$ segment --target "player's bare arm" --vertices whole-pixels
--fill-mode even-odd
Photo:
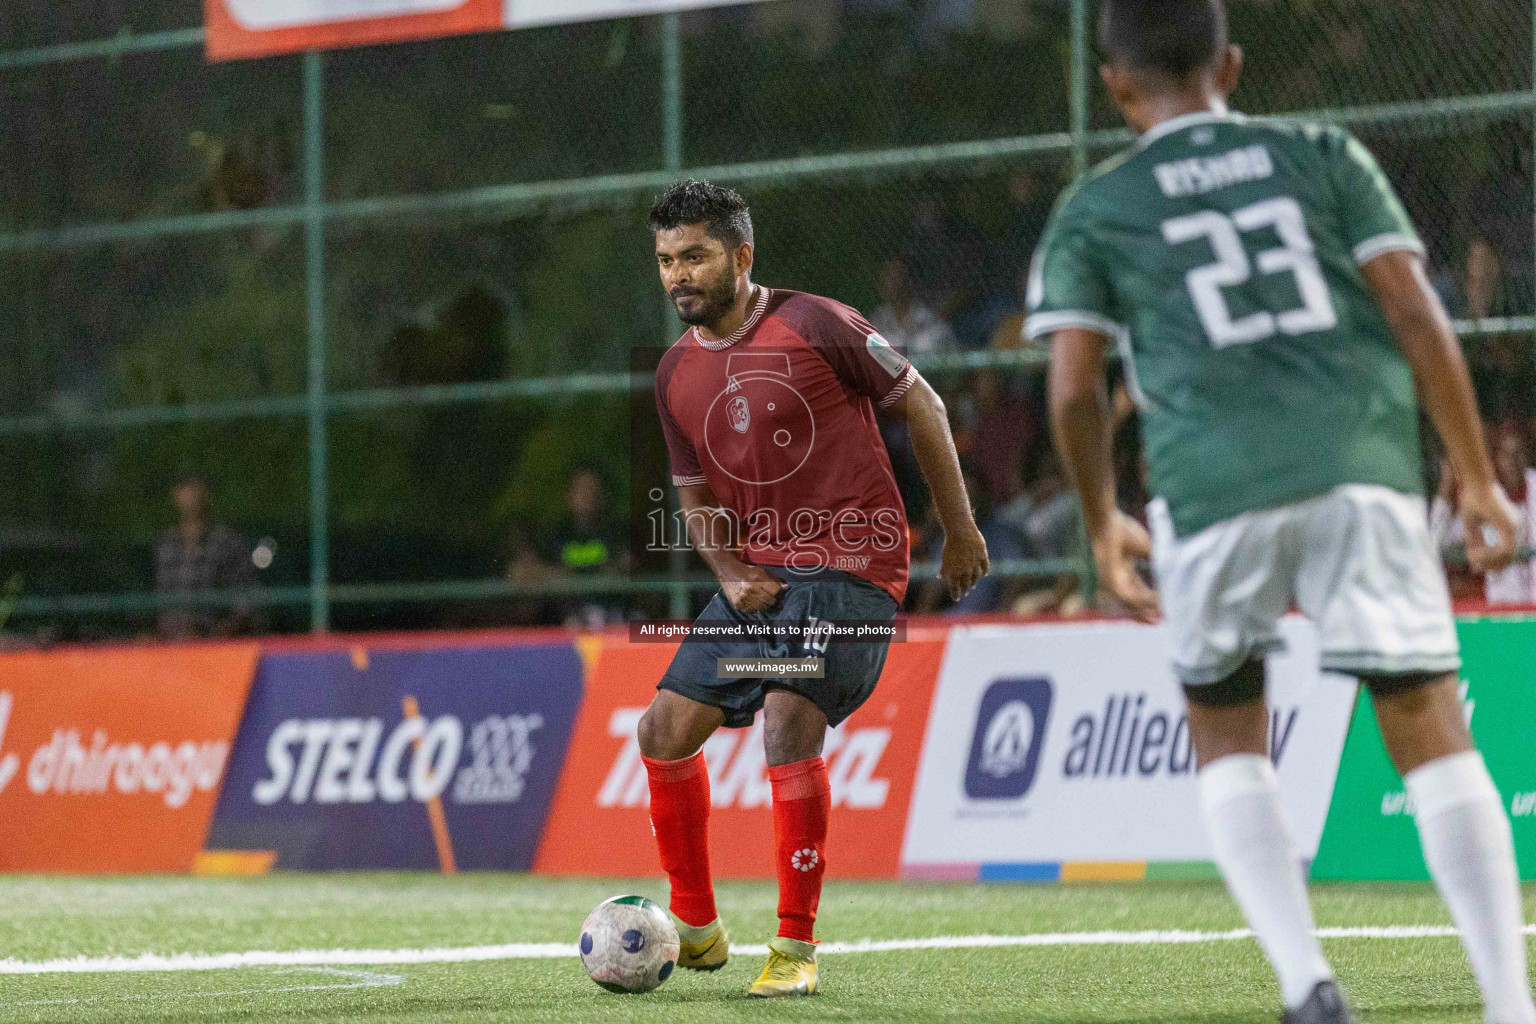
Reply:
[[[1084,328],[1065,328],[1053,334],[1049,387],[1051,419],[1062,461],[1080,494],[1085,524],[1101,582],[1142,622],[1154,623],[1160,620],[1158,597],[1136,571],[1135,558],[1150,556],[1150,539],[1139,523],[1117,510],[1110,450],[1110,405],[1105,386],[1105,353],[1107,338]]]
[[[740,560],[732,541],[731,516],[722,507],[708,484],[679,486],[679,501],[691,542],[698,553],[721,583],[722,591],[735,608],[743,613],[767,610],[777,603],[787,585],[760,567]]]
[[[940,572],[949,582],[951,597],[957,601],[988,571],[989,563],[985,541],[975,523],[943,401],[920,374],[910,389],[888,409],[890,414],[908,423],[915,455],[944,525],[945,538]]]
[[[1516,552],[1517,534],[1514,511],[1497,480],[1488,451],[1467,366],[1448,317],[1425,274],[1421,256],[1409,251],[1390,251],[1371,260],[1362,267],[1362,275],[1380,303],[1400,349],[1413,372],[1420,399],[1444,443],[1460,489],[1459,509],[1464,521],[1469,561],[1480,572],[1496,571],[1508,565]]]

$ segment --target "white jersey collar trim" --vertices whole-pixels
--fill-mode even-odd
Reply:
[[[1142,148],[1165,136],[1191,126],[1205,123],[1243,120],[1245,116],[1236,112],[1225,110],[1207,110],[1187,113],[1159,123],[1139,136],[1136,144]]]
[[[695,341],[701,346],[709,350],[716,351],[728,348],[744,338],[757,324],[765,313],[772,290],[762,286],[756,286],[759,294],[751,314],[738,330],[728,337],[713,341],[704,339],[696,327],[691,329]]]

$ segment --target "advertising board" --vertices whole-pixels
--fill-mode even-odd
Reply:
[[[209,840],[210,850],[274,851],[278,868],[333,868],[526,869],[532,861],[582,693],[582,660],[568,642],[413,650],[270,654],[263,656]]]
[[[257,660],[257,648],[251,643],[64,650],[0,655],[0,820],[5,822],[5,839],[0,844],[0,871],[113,872],[178,872],[191,870],[203,844]]]
[[[903,874],[915,877],[1057,879],[1064,877],[1136,877],[1209,861],[1195,781],[1195,759],[1182,702],[1159,629],[1127,623],[958,627],[952,631],[933,704],[903,856]],[[1289,617],[1281,628],[1287,649],[1269,659],[1270,742],[1303,858],[1316,851],[1355,694],[1354,680],[1317,672],[1317,635],[1305,621]],[[1117,865],[1111,872],[1082,865]]]
[[[575,730],[567,763],[535,870],[565,874],[655,875],[661,870],[650,827],[648,782],[634,730],[676,648],[675,644],[636,644],[617,639],[606,642],[588,681],[587,697]],[[828,846],[828,873],[835,877],[893,877],[898,873],[901,844],[933,686],[944,645],[941,630],[912,631],[905,642],[892,644],[879,685],[868,702],[828,738],[823,754],[828,764],[832,801]],[[712,787],[711,863],[718,877],[773,877],[773,820],[759,716],[750,729],[718,731],[703,747]]]

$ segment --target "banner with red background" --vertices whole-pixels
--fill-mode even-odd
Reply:
[[[654,875],[661,869],[649,822],[648,783],[634,732],[677,646],[610,640],[605,641],[588,678],[587,689],[534,870],[557,874]],[[913,628],[904,643],[892,643],[879,685],[867,703],[829,737],[825,748],[833,799],[828,842],[828,873],[833,877],[898,877],[909,806],[938,670],[943,657],[945,630]],[[718,731],[704,746],[712,786],[711,859],[716,877],[773,877],[773,818],[759,718],[751,729]]]
[[[266,56],[284,53],[390,43],[540,25],[649,14],[659,12],[720,5],[723,0],[204,0],[208,58],[213,61]]]
[[[186,872],[202,849],[226,763],[254,673],[258,646],[241,643],[0,654],[0,819],[5,825],[0,845],[0,871],[101,872]]]

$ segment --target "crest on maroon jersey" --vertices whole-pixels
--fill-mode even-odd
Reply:
[[[807,463],[814,442],[815,426],[811,407],[792,384],[789,357],[783,352],[748,352],[731,354],[727,368],[727,385],[713,401],[705,417],[704,452],[724,473],[745,484],[775,484],[789,477]]]

